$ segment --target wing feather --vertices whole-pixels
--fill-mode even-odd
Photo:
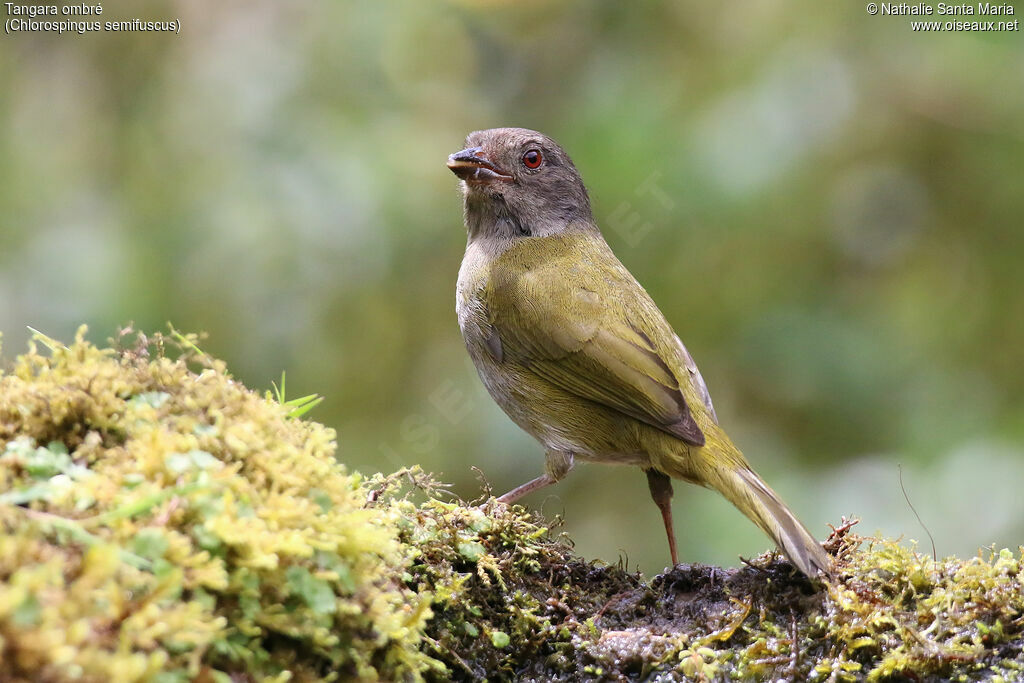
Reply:
[[[677,377],[655,348],[650,335],[644,332],[642,316],[626,321],[614,315],[615,307],[606,305],[593,290],[571,284],[567,297],[531,297],[529,282],[519,282],[513,287],[505,287],[493,292],[497,305],[491,306],[494,327],[499,335],[505,358],[517,361],[545,380],[569,393],[603,405],[662,430],[694,445],[704,445],[704,436],[688,408]]]

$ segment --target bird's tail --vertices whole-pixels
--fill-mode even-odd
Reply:
[[[820,574],[832,575],[832,560],[820,544],[771,488],[749,467],[743,465],[736,468],[717,468],[720,480],[715,487],[731,502],[772,538],[795,566],[808,576],[814,577]]]
[[[700,484],[718,491],[768,535],[798,569],[810,577],[832,574],[832,560],[820,544],[779,497],[750,467],[743,456],[723,432],[711,425],[704,431],[708,437],[704,446],[688,457],[672,457],[656,463],[654,467],[671,476]]]

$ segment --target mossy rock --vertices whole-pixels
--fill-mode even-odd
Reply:
[[[934,560],[896,542],[860,538],[845,524],[826,543],[839,568],[835,580],[811,583],[770,552],[735,570],[682,565],[649,581],[620,567],[586,562],[540,518],[489,499],[464,504],[416,469],[365,478],[336,461],[333,430],[295,417],[293,406],[248,390],[230,377],[223,364],[198,350],[191,336],[119,337],[108,350],[96,348],[79,336],[68,348],[41,335],[0,379],[0,681],[143,681],[484,680],[1024,680],[1024,574],[1021,556],[1004,549],[971,559]]]
[[[291,680],[412,677],[435,664],[418,649],[429,612],[430,594],[407,587],[402,577],[415,551],[398,540],[399,511],[394,505],[368,506],[366,483],[334,460],[334,432],[318,424],[288,418],[286,407],[246,389],[227,375],[223,364],[185,345],[186,352],[174,360],[163,353],[164,338],[144,339],[129,348],[100,350],[80,336],[69,348],[48,340],[48,355],[31,348],[0,381],[0,632],[4,680],[170,681]]]

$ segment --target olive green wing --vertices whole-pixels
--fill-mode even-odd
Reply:
[[[560,287],[556,296],[543,296],[526,281],[519,286],[503,287],[491,291],[490,315],[505,361],[515,361],[558,388],[585,399],[607,406],[697,446],[702,446],[705,440],[687,405],[676,376],[657,351],[642,327],[641,316],[635,321],[625,321],[610,312],[617,307],[610,307],[596,293],[581,286]]]

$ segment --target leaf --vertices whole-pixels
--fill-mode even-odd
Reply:
[[[147,406],[158,410],[170,397],[170,393],[155,391],[157,392],[145,392],[133,396],[128,400],[128,404],[133,407],[142,407]]]
[[[287,417],[297,419],[301,417],[318,405],[325,399],[317,394],[311,394],[306,396],[288,401],[282,404],[285,406],[291,408],[287,413]]]
[[[301,417],[323,401],[323,397],[317,394],[312,394],[302,397],[290,400],[286,398],[286,373],[282,371],[280,388],[276,383],[272,382],[273,392],[273,397],[280,405],[291,409],[287,411],[286,416],[293,419],[297,419]],[[271,398],[270,392],[267,392],[268,399]]]
[[[156,529],[141,529],[134,537],[132,541],[132,552],[137,555],[147,559],[154,560],[162,557],[168,548],[168,541],[164,533]]]
[[[35,626],[40,622],[41,606],[37,598],[33,595],[29,594],[13,611],[10,618],[11,624],[17,627],[28,627]]]
[[[476,541],[459,541],[457,545],[458,552],[467,560],[471,562],[476,562],[486,554],[486,549],[482,544]]]
[[[223,463],[207,451],[195,449],[184,453],[173,453],[166,457],[165,462],[168,470],[175,474],[181,474],[194,469],[204,471],[217,470],[223,468]]]
[[[37,500],[46,498],[51,492],[51,488],[48,483],[38,483],[26,488],[17,489],[0,495],[0,504],[21,505]]]
[[[290,593],[300,598],[310,609],[319,614],[331,614],[337,611],[337,597],[328,582],[314,577],[306,568],[294,566],[287,569],[286,578]]]

